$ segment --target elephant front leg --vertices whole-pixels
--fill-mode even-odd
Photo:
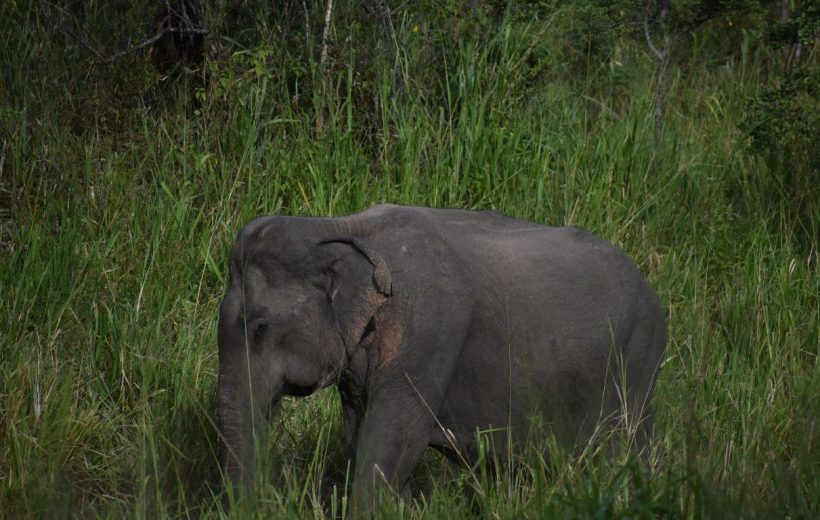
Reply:
[[[358,433],[361,423],[362,415],[356,407],[342,400],[342,409],[343,429],[346,452],[354,467],[355,467],[355,461]]]
[[[356,453],[356,466],[352,503],[352,508],[358,515],[366,515],[373,511],[380,491],[385,491],[401,496],[409,494],[408,482],[413,470],[429,443],[433,422],[431,414],[416,403],[403,399],[386,401],[385,406],[374,405],[368,408],[358,433]]]
[[[350,362],[350,367],[340,375],[339,387],[342,409],[343,429],[347,454],[352,463],[352,467],[355,468],[355,459],[358,435],[366,407],[366,400],[364,392],[364,381],[367,371],[366,353],[360,349]]]

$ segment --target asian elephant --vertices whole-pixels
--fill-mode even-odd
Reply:
[[[587,440],[600,422],[631,413],[645,438],[653,429],[649,400],[667,340],[664,314],[655,293],[630,260],[614,246],[579,229],[549,227],[488,212],[379,205],[361,213],[339,218],[271,216],[257,218],[243,228],[231,250],[229,286],[221,305],[218,330],[219,356],[218,399],[222,462],[225,475],[236,484],[252,481],[255,433],[283,395],[306,395],[329,385],[337,385],[341,395],[344,435],[353,463],[353,503],[367,509],[377,485],[401,491],[427,446],[468,458],[478,456],[476,430],[492,430],[495,446],[522,447],[527,441],[532,423],[570,444]]]

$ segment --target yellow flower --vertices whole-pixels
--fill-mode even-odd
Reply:
[[[416,33],[420,31],[420,29],[419,25],[414,25],[411,30],[411,32]]]

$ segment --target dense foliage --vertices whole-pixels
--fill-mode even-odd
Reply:
[[[0,3],[0,512],[10,518],[41,516],[176,517],[222,515],[215,426],[216,313],[224,287],[229,245],[241,225],[257,214],[341,215],[380,202],[493,209],[547,224],[581,226],[623,247],[654,284],[668,313],[670,340],[654,403],[658,418],[658,437],[647,458],[602,453],[592,444],[575,453],[553,448],[546,460],[536,443],[513,469],[461,468],[430,452],[417,472],[412,504],[384,499],[384,516],[437,517],[819,517],[818,396],[820,392],[820,204],[818,146],[818,11],[812,2],[792,1],[784,18],[780,2],[730,1],[629,2],[594,0],[571,2],[362,2],[334,6],[323,59],[326,2],[209,2],[203,67],[157,73],[143,47],[109,62],[100,61],[154,34],[150,3],[11,0]],[[344,510],[347,463],[342,447],[338,397],[329,389],[307,399],[286,401],[264,446],[255,496],[232,510],[236,516],[338,517]]]

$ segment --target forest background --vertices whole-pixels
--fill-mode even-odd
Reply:
[[[226,0],[2,1],[0,9],[0,517],[193,517],[221,515],[215,412],[217,306],[224,291],[228,249],[240,226],[258,214],[343,215],[379,202],[490,209],[538,222],[582,227],[620,246],[655,286],[667,313],[671,337],[655,394],[658,434],[648,458],[606,454],[591,445],[545,459],[535,445],[512,469],[463,468],[430,451],[414,475],[414,498],[405,504],[386,496],[381,505],[384,517],[703,517],[820,518],[819,364],[820,108],[818,101],[819,3],[804,1],[436,1]],[[306,399],[286,400],[265,440],[254,497],[231,510],[234,516],[335,518],[344,514],[347,471],[337,394],[331,388]]]

